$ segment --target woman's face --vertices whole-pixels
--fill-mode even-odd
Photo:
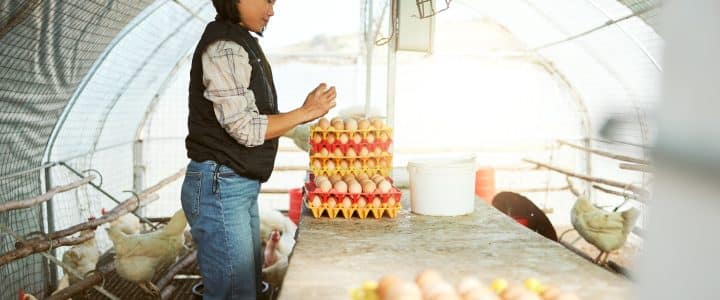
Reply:
[[[241,23],[250,31],[261,33],[267,25],[270,19],[274,14],[273,7],[276,1],[274,0],[239,0],[237,6],[239,10]]]

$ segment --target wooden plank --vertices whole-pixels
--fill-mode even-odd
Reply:
[[[570,147],[596,154],[602,156],[618,160],[639,164],[648,165],[651,163],[646,160],[636,158],[623,155],[615,154],[610,152],[589,148],[571,143],[563,140],[559,140],[558,143],[562,145],[566,145]]]
[[[58,193],[62,193],[79,187],[90,182],[97,177],[94,175],[90,175],[80,180],[73,182],[69,184],[55,187],[49,190],[45,193],[41,195],[32,198],[16,201],[7,202],[0,204],[0,212],[30,207],[49,200]]]
[[[629,183],[624,183],[612,180],[600,178],[584,175],[553,166],[539,162],[528,159],[523,159],[523,161],[534,164],[540,167],[555,171],[569,176],[585,180],[591,182],[595,182],[607,185],[625,189],[631,191],[644,197],[648,195],[648,191],[644,189]]]

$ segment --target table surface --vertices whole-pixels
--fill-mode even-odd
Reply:
[[[454,283],[464,276],[475,276],[487,283],[496,278],[505,278],[512,284],[521,284],[527,278],[535,278],[546,284],[551,284],[575,293],[582,299],[631,299],[632,282],[621,276],[610,272],[585,260],[562,246],[529,230],[482,201],[476,201],[475,211],[468,215],[453,217],[436,217],[413,214],[404,208],[395,219],[384,217],[380,219],[360,219],[356,217],[345,219],[340,215],[335,220],[324,217],[315,219],[306,209],[299,224],[297,240],[280,295],[280,300],[309,299],[349,299],[349,290],[368,280],[376,280],[387,274],[395,274],[407,280],[413,280],[418,273],[429,268],[438,270],[448,282]],[[403,193],[402,203],[407,208],[407,193]]]

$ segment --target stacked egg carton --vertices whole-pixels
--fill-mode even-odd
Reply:
[[[357,120],[350,118],[346,120],[335,118],[331,121],[322,118],[315,126],[311,127],[310,142],[311,147],[310,158],[310,169],[315,176],[323,175],[330,176],[334,174],[353,174],[357,175],[363,173],[371,175],[378,174],[388,176],[392,166],[392,155],[388,152],[391,142],[392,131],[379,119],[368,120],[364,119]]]
[[[370,214],[379,219],[385,214],[394,219],[400,208],[401,191],[392,185],[392,179],[388,177],[392,166],[392,155],[388,152],[391,142],[392,130],[384,125],[381,120],[351,119],[343,120],[335,117],[332,121],[322,118],[311,128],[310,143],[311,147],[310,158],[311,181],[306,183],[307,199],[306,205],[312,212],[315,219],[320,217],[326,212],[331,219],[341,214],[347,219],[355,215],[364,220]]]

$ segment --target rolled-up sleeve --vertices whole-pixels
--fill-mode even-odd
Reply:
[[[213,102],[214,111],[218,121],[228,134],[241,144],[250,147],[258,146],[264,143],[268,122],[266,115],[261,115],[255,103],[255,97],[253,91],[249,89],[252,68],[249,61],[247,52],[237,43],[230,41],[218,41],[209,45],[202,57],[203,79],[205,90],[204,94],[205,98]]]

